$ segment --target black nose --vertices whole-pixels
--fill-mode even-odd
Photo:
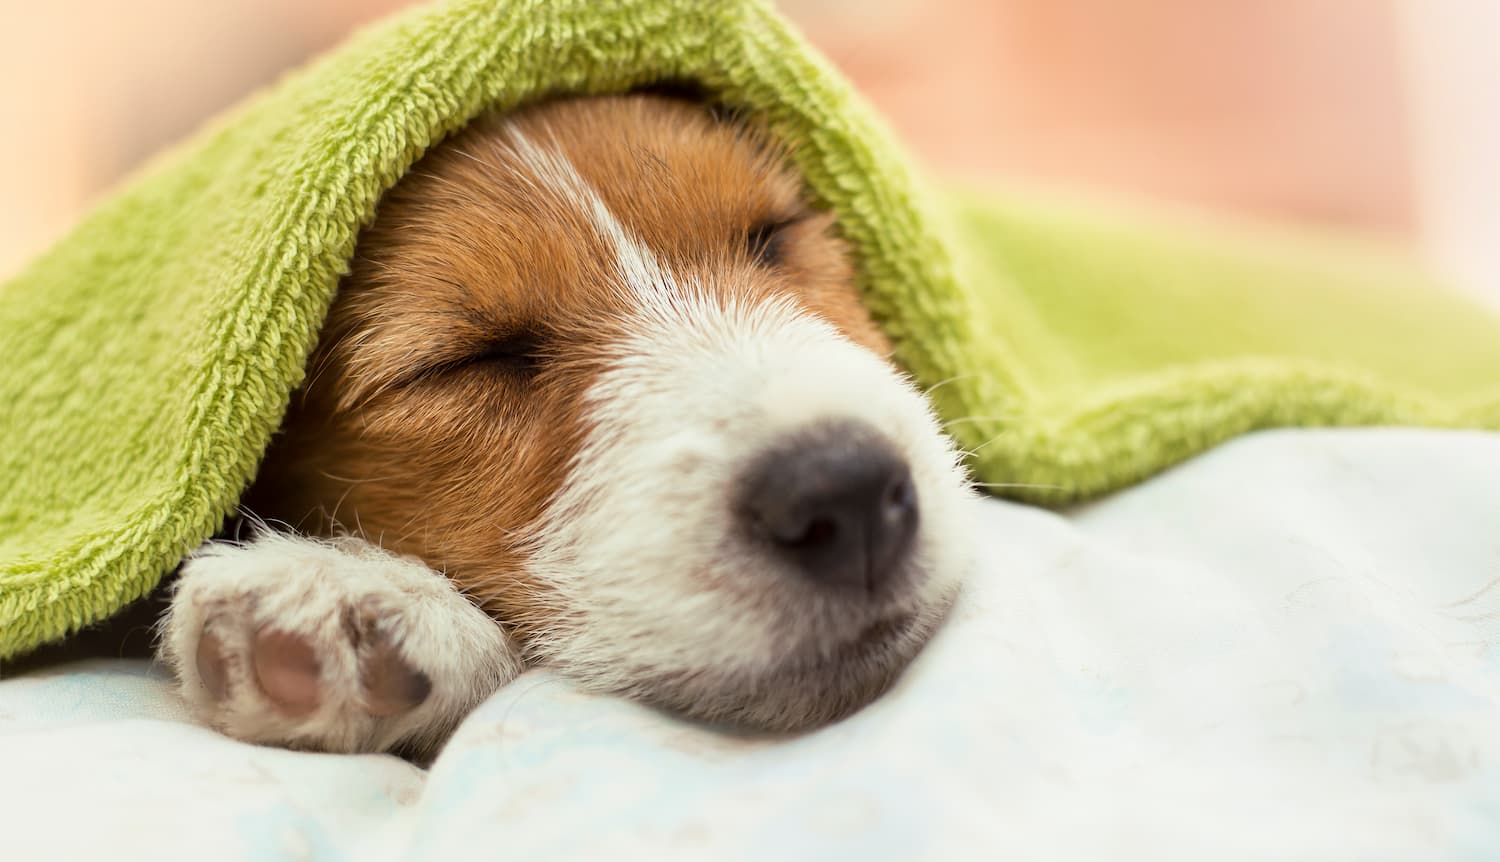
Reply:
[[[875,428],[849,422],[825,425],[789,438],[762,455],[744,475],[743,507],[751,532],[769,541],[797,573],[817,583],[878,593],[897,577],[908,554],[918,522],[918,503],[906,462]]]

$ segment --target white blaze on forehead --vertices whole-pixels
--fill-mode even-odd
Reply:
[[[545,186],[562,200],[577,207],[611,247],[619,273],[630,290],[643,300],[656,300],[676,292],[676,285],[671,273],[661,266],[653,253],[627,230],[566,156],[554,146],[539,146],[513,125],[510,130],[512,150],[522,165],[534,172],[536,184]]]

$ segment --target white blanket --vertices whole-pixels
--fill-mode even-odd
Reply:
[[[534,859],[555,858],[768,860],[1051,859],[1500,859],[1500,435],[1380,430],[1265,433],[1240,440],[1124,494],[1065,515],[988,501],[981,529],[985,563],[945,629],[890,696],[841,724],[790,741],[728,737],[610,698],[582,695],[551,675],[534,671],[500,692],[466,722],[429,774],[392,757],[301,754],[237,744],[191,723],[160,669],[143,662],[99,660],[0,681],[0,859]]]

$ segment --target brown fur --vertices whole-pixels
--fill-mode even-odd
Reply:
[[[603,367],[605,350],[623,313],[612,251],[580,213],[535,192],[507,146],[507,120],[490,116],[436,147],[384,198],[335,300],[308,376],[247,500],[250,511],[317,535],[347,529],[445,572],[503,622],[529,619],[536,608],[535,585],[526,583],[520,544],[563,483],[587,429],[582,394]],[[561,101],[536,106],[510,118],[531,141],[554,141],[627,229],[677,275],[712,274],[702,282],[757,295],[784,294],[880,355],[889,347],[860,304],[844,244],[834,236],[831,217],[807,209],[799,182],[782,155],[756,133],[714,118],[697,106],[663,97],[638,95]],[[759,259],[751,247],[766,225],[782,225],[770,261]]]

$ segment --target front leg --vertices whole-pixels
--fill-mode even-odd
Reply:
[[[359,539],[316,540],[268,532],[248,544],[208,543],[183,565],[162,630],[159,657],[175,671],[182,694],[204,720],[226,734],[244,741],[334,752],[379,752],[399,750],[420,758],[433,755],[454,728],[477,704],[522,671],[520,658],[499,625],[459,593],[446,577],[411,559],[397,557]]]

